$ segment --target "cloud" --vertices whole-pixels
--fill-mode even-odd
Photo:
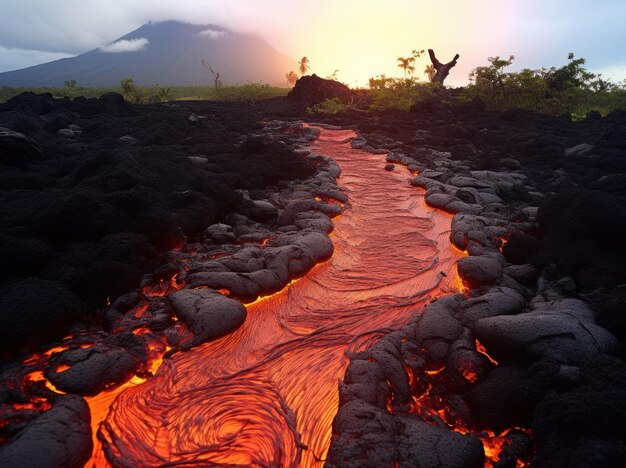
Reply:
[[[31,50],[12,48],[5,48],[0,45],[0,73],[7,71],[15,70],[28,67],[69,57],[71,56],[70,54],[56,53],[51,53],[38,50]]]
[[[135,38],[137,39],[125,40],[121,40],[107,45],[99,48],[100,52],[111,53],[117,53],[136,52],[141,50],[145,50],[149,44],[148,39],[144,38]]]
[[[207,29],[198,33],[199,35],[211,37],[209,38],[214,39],[218,39],[224,36],[227,33],[224,31],[215,30],[211,29]]]
[[[18,2],[0,1],[2,14],[0,16],[0,47],[13,48],[70,54],[79,54],[105,45],[150,21],[174,20],[196,24],[224,24],[232,19],[226,6],[229,2],[222,0],[181,0],[174,2],[170,0],[136,0],[132,2],[125,0],[89,0],[58,0],[54,2],[47,0],[26,0]]]
[[[620,64],[615,64],[605,67],[591,70],[594,72],[602,74],[603,79],[608,79],[614,82],[626,81],[626,63],[622,63]]]

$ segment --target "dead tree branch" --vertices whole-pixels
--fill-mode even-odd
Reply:
[[[220,74],[218,71],[217,74],[209,64],[205,58],[201,59],[201,62],[204,67],[209,70],[209,71],[213,77],[213,79],[216,91],[218,90],[218,89]]]
[[[460,57],[459,54],[456,54],[453,60],[445,64],[443,64],[437,59],[433,50],[428,48],[429,57],[436,72],[433,77],[431,81],[435,83],[443,84],[443,82],[448,75],[450,71],[457,63],[458,58]]]

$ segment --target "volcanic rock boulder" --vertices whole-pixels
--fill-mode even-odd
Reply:
[[[323,79],[314,74],[309,76],[304,76],[297,81],[295,87],[288,95],[288,100],[300,104],[304,107],[311,106],[322,102],[327,99],[338,98],[345,103],[349,101],[354,95],[348,86],[333,80],[329,80]]]
[[[523,233],[516,232],[511,235],[506,244],[502,247],[502,252],[505,257],[510,263],[518,265],[523,264],[528,260],[529,256],[536,252],[539,244],[536,239]]]
[[[186,278],[187,284],[193,288],[204,287],[216,290],[225,289],[229,291],[230,295],[245,302],[253,301],[263,294],[270,294],[276,292],[286,285],[295,277],[299,277],[308,271],[317,263],[327,259],[332,255],[333,245],[329,238],[320,232],[306,229],[302,231],[282,233],[271,241],[271,245],[263,249],[262,253],[253,249],[245,249],[239,252],[237,261],[218,261],[211,264],[212,268],[190,273]]]
[[[448,467],[453,468],[462,468],[482,467],[484,462],[482,444],[476,439],[458,434],[443,428],[428,424],[414,417],[394,417],[382,409],[359,400],[355,400],[340,406],[339,411],[333,423],[333,430],[338,436],[334,437],[329,454],[328,467],[347,467],[418,466],[424,468]]]
[[[8,100],[6,104],[7,108],[11,110],[30,111],[38,115],[42,115],[52,111],[55,109],[55,101],[50,93],[36,94],[32,92],[25,92]]]
[[[128,334],[115,336],[107,343],[97,344],[89,348],[70,349],[54,355],[51,360],[46,376],[56,387],[65,392],[86,395],[94,395],[113,385],[124,382],[135,372],[142,360],[146,358],[145,350],[141,339],[129,332]]]
[[[244,214],[254,221],[261,222],[266,222],[271,220],[277,217],[278,213],[278,209],[271,203],[265,200],[252,200],[248,202],[243,210]]]
[[[218,337],[234,331],[243,324],[247,316],[246,308],[240,302],[208,289],[185,289],[172,294],[169,298],[177,316],[186,323],[195,336],[192,346]]]
[[[477,298],[472,298],[463,304],[462,309],[462,318],[465,323],[472,323],[482,318],[503,315],[513,315],[518,313],[524,308],[526,301],[522,295],[513,289],[505,287],[495,287],[489,292]]]
[[[482,380],[477,383],[469,392],[466,398],[472,413],[472,421],[480,428],[487,428],[499,432],[511,427],[528,427],[532,421],[533,411],[544,395],[559,368],[556,363],[549,366],[535,366],[529,369],[507,366],[499,366],[494,369]]]
[[[480,256],[470,256],[460,259],[458,263],[458,272],[462,279],[472,286],[487,285],[495,283],[501,276],[504,270],[503,263],[500,258],[495,256],[482,255]]]
[[[19,282],[0,291],[0,321],[2,325],[0,329],[0,352],[8,351],[13,352],[20,351],[16,347],[28,346],[32,342],[53,338],[70,323],[79,317],[83,306],[80,301],[73,293],[56,282],[31,278]]]
[[[598,354],[615,351],[618,343],[614,336],[604,329],[595,324],[593,313],[582,301],[574,299],[566,299],[552,303],[536,304],[537,310],[512,316],[505,315],[480,319],[472,326],[476,337],[498,356],[514,356],[520,359],[536,360],[541,359],[551,359],[564,364],[578,364]]]
[[[16,436],[0,448],[0,465],[4,468],[13,468],[30,467],[34,468],[61,467],[82,467],[89,460],[93,447],[91,432],[89,407],[82,397],[74,395],[68,395],[60,398],[51,409],[44,413],[26,427]]]
[[[25,169],[33,162],[44,159],[44,157],[41,151],[34,141],[23,134],[0,126],[0,165],[5,165],[15,167],[21,169]]]

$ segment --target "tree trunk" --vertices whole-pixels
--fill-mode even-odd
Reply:
[[[456,64],[460,54],[456,54],[453,60],[445,64],[438,61],[433,50],[432,49],[428,49],[429,56],[434,68],[435,68],[436,72],[434,76],[431,81],[435,83],[443,84],[443,82],[448,75],[450,71]]]

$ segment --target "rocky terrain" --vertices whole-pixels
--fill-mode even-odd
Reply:
[[[334,161],[302,151],[300,146],[316,138],[316,130],[285,121],[303,118],[358,130],[352,146],[386,154],[387,171],[406,165],[414,175],[407,183],[426,190],[426,203],[453,214],[450,243],[467,254],[457,265],[464,293],[440,298],[415,313],[414,319],[369,349],[353,355],[340,388],[340,408],[334,422],[328,466],[483,466],[485,454],[493,466],[620,466],[626,448],[620,429],[625,415],[626,369],[623,358],[625,289],[622,237],[626,230],[626,112],[602,118],[592,114],[582,124],[518,111],[489,112],[478,102],[448,107],[435,102],[414,106],[411,112],[349,113],[326,117],[303,114],[305,108],[333,95],[348,101],[351,92],[331,82],[302,79],[291,97],[257,104],[186,103],[157,106],[129,106],[113,93],[96,100],[55,101],[46,96],[23,95],[0,107],[0,187],[2,191],[0,308],[3,363],[0,368],[0,465],[38,464],[81,466],[91,454],[89,411],[82,396],[95,395],[138,376],[147,379],[160,359],[235,330],[247,318],[243,303],[277,291],[332,254],[330,219],[342,211],[333,200],[347,200],[335,181],[340,173]]]
[[[201,241],[205,228],[236,212],[250,214],[252,220],[265,221],[275,213],[253,201],[256,190],[288,180],[314,174],[314,163],[292,157],[292,153],[282,145],[258,137],[248,138],[261,118],[252,106],[201,105],[202,115],[195,115],[193,105],[182,108],[174,105],[147,108],[129,107],[119,95],[111,94],[96,100],[55,101],[47,96],[21,95],[0,108],[2,215],[0,222],[2,239],[0,256],[5,267],[1,275],[2,354],[24,351],[47,339],[63,336],[66,324],[81,316],[81,311],[99,307],[138,286],[143,273],[155,271],[162,263],[162,254],[185,244]]]
[[[624,273],[620,266],[626,255],[619,241],[625,230],[626,112],[617,112],[603,119],[593,114],[580,124],[519,111],[489,113],[477,102],[451,108],[439,105],[415,106],[411,112],[327,119],[334,124],[356,125],[362,137],[352,143],[375,150],[386,149],[390,170],[400,163],[419,174],[409,182],[426,190],[426,203],[454,214],[450,239],[455,247],[469,254],[458,263],[458,271],[467,289],[466,294],[443,298],[426,307],[407,327],[389,335],[370,350],[353,356],[340,391],[340,410],[334,424],[334,439],[329,458],[331,466],[377,466],[420,459],[420,466],[478,466],[482,465],[480,440],[500,450],[495,466],[514,466],[518,458],[537,466],[620,466],[624,453],[624,440],[619,428],[624,415],[626,367],[623,360],[624,320]]]

